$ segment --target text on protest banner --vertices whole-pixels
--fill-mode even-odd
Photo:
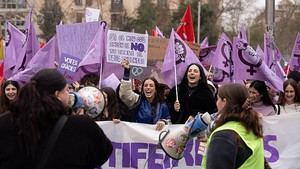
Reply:
[[[108,137],[113,142],[114,149],[109,159],[102,167],[103,169],[118,168],[147,168],[151,169],[178,168],[190,169],[194,168],[197,169],[201,168],[202,155],[198,151],[200,143],[195,139],[189,141],[185,149],[184,156],[181,160],[177,161],[169,158],[158,145],[158,136],[160,132],[155,130],[155,125],[143,124],[124,122],[117,124],[108,121],[106,122],[98,122],[99,125]],[[292,169],[299,168],[298,160],[300,162],[300,137],[297,133],[300,128],[299,121],[300,117],[300,113],[295,113],[291,114],[263,118],[264,134],[264,144],[265,156],[269,163],[273,169]],[[169,125],[168,128],[171,131],[184,125]]]
[[[108,32],[107,39],[107,49],[106,47],[107,62],[114,63],[120,63],[124,57],[128,59],[130,64],[135,66],[139,66],[146,67],[147,65],[148,43],[148,35],[146,34],[141,34],[125,32],[109,30]]]

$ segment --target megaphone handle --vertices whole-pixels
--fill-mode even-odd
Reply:
[[[159,135],[159,143],[163,142],[161,141],[164,140],[167,135],[170,131],[169,130],[166,130],[162,131]],[[162,138],[161,137],[163,133],[165,133],[167,134],[164,134]]]

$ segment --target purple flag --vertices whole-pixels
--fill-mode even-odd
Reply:
[[[272,70],[272,65],[276,65],[276,62],[281,60],[282,59],[282,55],[280,51],[275,44],[276,43],[273,43],[271,38],[269,34],[268,33],[264,33],[264,60],[268,67],[270,67]]]
[[[96,64],[98,65],[98,69],[94,70],[94,71],[99,73],[99,68],[101,63],[102,65],[102,60],[105,54],[105,40],[107,31],[106,24],[105,22],[105,24],[102,22],[100,27],[99,27],[97,32],[86,53],[79,64],[79,68],[82,68],[91,65]]]
[[[279,61],[276,61],[276,64],[274,66],[275,72],[279,78],[283,81],[287,80],[286,79],[286,74],[283,69],[282,66],[281,66]]]
[[[14,80],[19,82],[20,85],[23,85],[29,81],[34,74],[41,70],[45,68],[55,68],[54,62],[56,57],[58,56],[58,52],[57,41],[56,36],[55,36],[49,40],[46,45],[37,52],[34,57],[30,60],[25,69],[25,70],[20,71],[16,74],[10,78],[10,80]]]
[[[16,65],[17,57],[20,56],[20,51],[22,50],[22,46],[24,39],[25,41],[26,36],[19,30],[13,25],[9,22],[7,22],[7,34],[5,48],[4,68],[4,76],[6,79],[10,77],[14,74],[13,71]]]
[[[264,53],[264,52],[260,46],[258,45],[257,44],[256,52],[257,56],[261,57],[264,61],[264,56],[265,58]]]
[[[231,83],[230,77],[229,73],[226,72],[221,69],[219,69],[215,67],[213,73],[213,82],[217,84],[224,84]]]
[[[300,34],[298,31],[297,37],[295,41],[291,57],[290,56],[289,66],[291,70],[298,71],[299,73],[300,69]]]
[[[213,57],[212,64],[213,66],[223,70],[224,71],[229,74],[232,72],[232,62],[231,58],[232,52],[232,43],[225,33],[222,33],[218,41],[217,47],[215,52],[215,56]]]
[[[205,37],[201,43],[200,42],[200,47],[203,48],[210,46],[209,45],[208,41],[208,37]]]
[[[238,38],[234,38],[233,48],[233,52],[234,74],[234,79],[237,80],[244,80],[249,79],[266,81],[270,83],[275,89],[282,91],[283,86],[283,82],[265,63],[262,59],[262,58],[258,56],[251,46],[249,46],[247,42],[243,39]]]
[[[158,27],[157,25],[155,28],[155,32],[156,31],[158,37],[163,38],[165,38],[163,34]]]
[[[25,32],[26,38],[24,42],[23,43],[22,49],[16,61],[17,61],[15,69],[14,68],[14,73],[18,72],[25,69],[26,66],[39,49],[39,44],[34,27],[34,26],[31,19],[32,17],[32,8],[26,18],[25,25]]]
[[[76,73],[72,73],[71,72],[72,76],[66,74],[66,79],[70,82],[79,81],[83,75],[90,73],[94,73],[99,74],[99,66],[96,64],[91,65],[87,66],[83,66],[79,71],[78,68],[79,64],[88,52],[87,52],[92,42],[95,38],[95,36],[97,33],[102,22],[89,22],[85,23],[67,24],[61,25],[57,25],[56,27],[57,35],[57,39],[59,51],[59,60],[62,61],[62,59],[61,58],[65,56],[73,58],[77,58],[79,62],[76,66]],[[89,59],[88,59],[82,63],[88,64]],[[89,52],[92,53],[92,51]],[[61,65],[61,63],[58,64]]]
[[[212,65],[212,61],[215,55],[215,51],[217,46],[216,45],[212,45],[210,46],[206,46],[208,47],[201,48],[200,52],[199,57],[200,62],[205,66],[207,66]]]
[[[176,85],[175,82],[175,75],[179,81],[176,82],[180,83],[189,64],[196,63],[202,66],[205,72],[206,71],[195,54],[188,46],[172,28],[172,30],[169,41],[162,68],[161,73],[161,77],[170,88],[174,87]],[[176,75],[175,73],[176,70]]]

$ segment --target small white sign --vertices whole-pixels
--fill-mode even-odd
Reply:
[[[130,65],[145,67],[147,67],[148,42],[148,35],[146,34],[142,34],[126,32],[109,30],[108,32],[107,39],[107,45],[106,52],[107,62],[114,63],[119,63],[121,62],[123,58],[127,58],[129,61]]]
[[[86,8],[85,13],[85,18],[86,22],[90,22],[97,21],[99,20],[100,10],[98,9],[90,8]]]

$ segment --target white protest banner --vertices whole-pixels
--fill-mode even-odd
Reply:
[[[202,155],[198,154],[199,142],[195,139],[190,141],[187,145],[182,159],[178,161],[170,159],[158,145],[158,140],[160,132],[155,130],[155,125],[142,124],[125,122],[121,122],[117,125],[110,121],[98,122],[99,125],[110,139],[113,143],[114,149],[109,159],[101,168],[105,169],[120,168],[137,168],[160,169],[168,168],[181,169],[197,169],[201,168]],[[288,114],[277,116],[271,116],[263,119],[264,133],[264,140],[265,156],[269,163],[273,169],[294,169],[299,168],[300,154],[300,136],[298,132],[300,129],[299,121],[300,117],[299,113]],[[183,127],[183,125],[171,125],[167,127],[172,131],[179,127]]]
[[[85,21],[88,22],[98,21],[99,19],[100,11],[99,9],[91,8],[87,7],[85,10]]]
[[[129,61],[130,65],[145,67],[147,66],[148,43],[148,35],[146,34],[141,34],[133,33],[118,31],[109,30],[108,32],[107,39],[107,46],[106,50],[107,62],[114,63],[119,63],[121,62],[123,58],[127,58]]]

